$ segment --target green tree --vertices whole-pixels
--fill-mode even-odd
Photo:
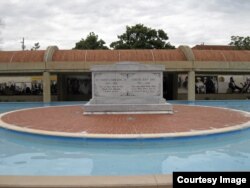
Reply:
[[[126,32],[121,35],[117,36],[119,40],[111,43],[109,47],[116,49],[174,49],[175,47],[170,44],[170,43],[166,41],[169,39],[166,33],[161,29],[158,30],[147,27],[142,24],[137,24],[134,26],[126,26]]]
[[[234,46],[235,46],[236,49],[241,50],[250,50],[250,36],[245,37],[239,36],[231,36],[231,43],[230,41],[229,45]]]
[[[102,39],[98,40],[98,34],[97,36],[94,32],[90,32],[88,36],[87,35],[86,39],[82,39],[78,42],[76,43],[75,48],[72,49],[109,49],[107,48],[109,47],[105,46],[105,42]]]
[[[37,50],[41,47],[40,46],[39,42],[33,44],[35,45],[30,49],[33,50]]]

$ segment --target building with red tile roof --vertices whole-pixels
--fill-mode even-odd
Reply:
[[[67,77],[71,75],[86,75],[90,78],[90,69],[92,65],[105,64],[109,64],[126,61],[137,62],[147,64],[160,64],[165,66],[165,75],[168,79],[167,87],[172,99],[178,99],[177,88],[179,74],[188,74],[188,86],[187,99],[194,100],[200,95],[195,95],[195,76],[200,74],[221,75],[235,74],[240,75],[250,75],[250,51],[244,50],[234,50],[232,46],[198,45],[192,48],[185,46],[180,46],[179,48],[170,50],[113,50],[62,50],[55,46],[49,46],[46,50],[28,51],[0,51],[0,76],[21,76],[30,76],[35,75],[42,76],[43,90],[43,101],[47,102],[51,101],[51,92],[49,75],[56,75],[60,92],[58,96],[58,100],[66,100],[74,98],[73,96],[66,95],[64,86],[67,81]]]

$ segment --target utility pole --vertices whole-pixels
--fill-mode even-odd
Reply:
[[[25,45],[24,38],[22,38],[21,45],[22,50],[24,51],[26,47]]]

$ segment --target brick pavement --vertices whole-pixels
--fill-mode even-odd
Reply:
[[[24,127],[41,130],[65,132],[74,133],[78,133],[82,132],[96,134],[131,134],[164,133],[189,132],[196,130],[207,130],[228,127],[244,123],[250,121],[250,117],[246,117],[244,113],[224,109],[216,108],[179,105],[174,105],[174,114],[158,114],[160,115],[152,114],[118,115],[83,115],[83,110],[81,106],[69,106],[55,107],[39,108],[13,112],[2,117],[2,120],[7,123],[17,125],[15,126]]]

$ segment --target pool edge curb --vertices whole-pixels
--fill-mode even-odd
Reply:
[[[107,188],[114,187],[112,188],[125,187],[138,187],[136,188],[159,187],[172,188],[173,181],[172,180],[172,174],[168,174],[166,175],[159,175],[125,176],[0,176],[0,188],[7,188],[14,187],[12,188],[23,187],[64,187],[69,187],[76,188],[74,187],[80,188],[78,187],[87,188],[91,187],[94,188]]]

